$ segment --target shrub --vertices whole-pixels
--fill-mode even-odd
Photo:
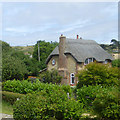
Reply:
[[[117,59],[112,61],[112,66],[115,67],[119,67],[120,69],[120,59]]]
[[[84,103],[84,104],[86,108],[86,109],[90,109],[92,105],[92,103],[96,97],[96,96],[100,91],[106,89],[104,88],[100,85],[94,86],[89,86],[91,85],[87,86],[84,86],[79,89],[77,89],[76,96],[77,94],[77,99],[80,103]]]
[[[19,99],[25,95],[17,93],[16,93],[4,91],[0,92],[2,93],[2,99],[6,101],[7,102],[8,102],[13,105],[14,103],[17,99],[18,97]]]
[[[21,81],[17,80],[12,80],[14,81],[9,80],[5,82],[3,82],[2,87],[3,90],[6,91],[18,93],[24,94],[36,92],[44,90],[47,91],[59,90],[63,90],[67,93],[69,92],[71,95],[72,91],[69,85],[57,85],[53,84],[49,83],[51,84],[45,83],[47,84],[43,83],[42,84],[39,80],[35,80],[37,81],[32,83],[26,80]]]
[[[111,86],[107,87],[103,87],[99,85],[95,86],[90,86],[91,85],[87,86],[84,86],[81,88],[77,90],[77,99],[79,102],[84,104],[86,106],[84,106],[87,110],[89,112],[93,111],[94,114],[97,114],[97,119],[108,119],[112,120],[117,119],[120,117],[119,112],[120,114],[120,92],[118,88],[119,87]]]
[[[109,67],[111,66],[107,64],[107,65],[99,63],[91,63],[87,65],[86,65],[85,69],[84,69],[80,71],[79,72],[77,75],[79,81],[77,85],[77,88],[79,88],[83,86],[84,85],[96,85],[98,84],[111,86],[112,85],[119,85],[120,80],[119,79],[119,74],[120,72],[118,68]]]
[[[93,107],[94,113],[95,113],[99,116],[100,120],[102,117],[102,119],[117,120],[120,118],[120,91],[117,91],[119,90],[113,87],[112,89],[108,89],[108,91],[100,91],[100,93],[96,95],[96,97],[94,101],[93,102]]]
[[[62,77],[59,75],[57,70],[53,69],[50,71],[48,71],[48,70],[41,74],[40,76],[41,80],[45,82],[46,83],[51,83],[56,84],[54,83],[59,84],[61,81]]]
[[[67,119],[65,120],[71,119],[78,120],[83,112],[83,106],[82,102],[81,104],[76,101],[73,99],[69,99],[68,100],[67,95],[63,90],[59,90],[47,91],[47,92],[43,90],[43,91],[40,92],[35,94],[29,94],[24,97],[18,101],[14,104],[14,111],[13,115],[15,120],[21,120],[25,119],[34,120],[32,119],[46,120],[53,119],[60,120]]]

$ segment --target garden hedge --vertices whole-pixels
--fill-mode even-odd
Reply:
[[[13,105],[16,100],[21,98],[25,95],[23,94],[16,93],[4,91],[0,91],[2,95],[2,99],[6,101],[7,102],[8,102]]]
[[[82,113],[84,113],[83,105],[84,104],[80,103],[72,98],[70,99],[68,98],[66,92],[62,90],[44,91],[45,90],[41,91],[42,92],[32,94],[28,94],[19,100],[15,102],[13,109],[14,111],[13,115],[15,120],[27,120],[25,119],[32,120],[37,120],[35,119],[44,120],[68,120],[70,119],[75,120],[79,120],[79,117],[80,119]]]
[[[47,83],[43,83],[38,80],[37,81],[32,83],[27,80],[20,81],[18,80],[9,80],[5,82],[4,81],[2,85],[2,89],[3,91],[7,91],[11,92],[23,94],[32,93],[39,92],[43,90],[50,91],[48,90],[52,91],[53,89],[57,90],[60,89],[58,90],[63,90],[67,93],[71,94],[72,91],[69,85],[58,85],[50,83],[49,84]]]
[[[79,89],[77,89],[77,99],[79,102],[84,104],[85,110],[86,108],[89,112],[92,111],[93,111],[94,114],[97,115],[98,119],[113,120],[118,120],[120,117],[120,92],[118,88],[119,87],[114,86],[104,87],[100,85],[92,86],[88,85],[90,86],[84,86]]]

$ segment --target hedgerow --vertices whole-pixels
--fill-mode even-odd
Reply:
[[[13,92],[1,91],[2,97],[2,99],[6,101],[7,102],[8,102],[13,105],[16,100],[21,98],[25,95],[24,94],[14,93]]]
[[[38,80],[37,81],[32,83],[26,80],[21,81],[17,80],[12,80],[14,81],[9,80],[5,82],[2,84],[2,90],[11,92],[25,94],[29,93],[33,93],[38,92],[43,90],[48,91],[53,91],[53,89],[56,90],[63,90],[67,93],[70,93],[70,95],[72,91],[69,85],[58,85],[50,83],[49,84],[47,83],[43,83]]]
[[[70,100],[67,96],[66,92],[62,90],[58,90],[48,91],[43,90],[40,92],[32,94],[28,94],[24,97],[17,101],[16,102],[14,105],[14,111],[13,115],[15,120],[20,120],[27,119],[32,120],[36,119],[43,120],[51,120],[49,119],[58,120],[67,120],[71,119],[75,120],[79,120],[79,117],[80,119],[82,113],[84,112],[83,105],[84,104],[80,103],[72,98]]]
[[[90,86],[84,86],[79,89],[77,89],[77,100],[81,103],[83,103],[86,110],[87,109],[89,111],[93,111],[94,114],[97,115],[98,119],[107,119],[112,120],[116,119],[116,120],[120,118],[120,92],[118,88],[119,87],[114,86],[111,86],[107,87],[109,86],[104,87],[100,85],[93,86],[89,85]]]

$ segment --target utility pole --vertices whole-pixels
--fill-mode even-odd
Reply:
[[[37,41],[38,47],[38,60],[40,63],[40,49],[39,42],[41,41]]]

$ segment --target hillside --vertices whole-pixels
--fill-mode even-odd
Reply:
[[[100,44],[101,47],[109,53],[112,54],[115,59],[116,59],[120,58],[120,51],[119,53],[118,49],[114,49],[116,48],[111,45],[107,44]],[[15,48],[13,49],[20,51],[24,51],[22,52],[26,55],[32,55],[34,50],[34,45],[32,46],[12,46],[12,48]]]
[[[23,51],[24,54],[28,54],[32,55],[34,50],[34,46],[12,46],[12,48],[19,51]]]

